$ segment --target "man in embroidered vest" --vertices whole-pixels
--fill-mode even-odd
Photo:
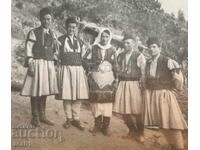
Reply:
[[[144,81],[145,69],[145,58],[143,54],[138,51],[135,47],[135,41],[133,36],[129,34],[126,34],[123,41],[124,41],[124,52],[120,53],[117,59],[118,65],[118,73],[119,85],[117,89],[115,97],[115,101],[113,111],[122,115],[125,123],[129,129],[129,132],[127,136],[124,137],[129,138],[135,137],[137,141],[142,142],[144,141],[143,134],[143,125],[141,116],[142,114],[142,85],[140,81]]]
[[[59,38],[60,45],[59,52],[59,59],[61,63],[58,70],[58,83],[59,93],[60,94],[56,95],[56,99],[61,100],[63,100],[63,105],[66,118],[66,120],[63,126],[66,130],[67,129],[72,125],[76,127],[80,130],[84,130],[84,128],[80,121],[80,117],[81,101],[89,98],[89,93],[87,79],[85,72],[82,65],[82,45],[83,45],[76,35],[78,23],[76,19],[77,18],[71,17],[66,20],[65,25],[67,33]]]
[[[55,34],[50,28],[52,17],[51,10],[48,8],[43,8],[40,12],[40,16],[41,26],[30,31],[28,34],[26,42],[26,56],[25,67],[29,67],[27,73],[21,93],[22,96],[27,96],[31,97],[31,103],[32,119],[31,124],[36,127],[40,127],[40,122],[50,125],[55,125],[46,118],[45,109],[46,111],[46,100],[48,95],[58,94],[57,79],[54,64],[57,59],[56,55],[58,46]]]
[[[183,79],[181,76],[180,68],[177,62],[160,54],[161,48],[159,40],[155,37],[148,38],[147,44],[149,48],[152,58],[147,62],[146,67],[146,89],[144,93],[144,125],[149,128],[156,128],[161,129],[170,145],[170,150],[182,150],[184,149],[182,133],[181,131],[187,129],[187,125],[180,109],[174,93],[173,88],[181,89]]]

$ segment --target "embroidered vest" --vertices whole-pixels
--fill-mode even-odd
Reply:
[[[126,54],[127,53],[123,52],[120,54],[119,55],[117,59],[119,67],[118,69],[119,75],[118,74],[119,80],[124,81],[138,81],[140,79],[141,75],[141,71],[139,67],[137,65],[137,59],[140,54],[139,52],[133,51],[129,59],[128,64],[126,64]]]
[[[157,90],[162,89],[170,89],[174,87],[174,84],[172,80],[173,79],[172,76],[171,72],[168,68],[168,58],[167,58],[162,55],[161,54],[157,61],[156,77],[155,75],[155,77],[151,77],[150,74],[150,67],[151,61],[148,61],[146,67],[146,85],[147,89]]]
[[[78,49],[78,41],[79,43],[78,39],[74,40],[74,41],[73,45],[71,41],[66,35],[64,35],[60,37],[59,40],[61,43],[60,52],[61,64],[64,65],[77,66],[81,66],[82,64],[81,51],[79,52],[75,51]],[[69,40],[68,39],[69,43],[68,41],[69,47],[74,51],[72,52],[66,52],[64,51],[65,41],[67,37]]]
[[[50,60],[54,60],[54,50],[55,44],[54,46],[54,41],[51,30],[49,34],[47,34],[43,33],[42,27],[38,27],[40,28],[37,28],[33,31],[36,37],[36,40],[33,46],[33,47],[32,51],[35,59],[41,59]]]

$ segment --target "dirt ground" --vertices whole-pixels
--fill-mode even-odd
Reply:
[[[124,139],[121,137],[129,131],[123,122],[121,118],[115,115],[112,118],[110,128],[111,126],[111,137],[106,137],[100,133],[96,136],[92,136],[89,130],[93,125],[94,120],[91,111],[87,105],[82,105],[81,114],[81,120],[85,127],[85,131],[80,131],[76,128],[72,127],[66,130],[61,126],[65,120],[64,113],[62,105],[62,101],[55,100],[53,96],[48,97],[47,104],[47,114],[48,118],[55,122],[56,125],[52,127],[46,126],[42,124],[42,127],[35,129],[31,128],[30,123],[29,125],[31,119],[30,102],[28,97],[21,97],[18,92],[12,92],[12,150],[21,150],[25,149],[32,150],[134,150],[165,150],[167,146],[166,141],[162,134],[158,131],[154,131],[145,129],[145,138],[146,142],[142,145],[133,139]],[[187,146],[187,133],[184,133],[184,137],[186,148]]]

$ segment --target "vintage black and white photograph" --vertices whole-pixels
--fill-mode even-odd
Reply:
[[[187,0],[11,0],[11,150],[18,150],[135,150],[188,150],[188,30],[188,23]]]

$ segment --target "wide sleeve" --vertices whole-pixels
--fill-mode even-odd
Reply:
[[[28,34],[25,47],[26,51],[26,57],[34,57],[32,51],[33,46],[36,41],[36,37],[32,29]]]
[[[142,76],[143,78],[145,76],[145,72],[146,68],[145,70],[146,66],[146,60],[143,54],[142,53],[138,56],[137,61],[137,66],[140,68]]]
[[[183,86],[184,80],[182,72],[180,68],[180,66],[175,60],[169,59],[168,62],[168,67],[170,71],[171,69],[173,79],[175,86],[176,89],[181,90],[183,89]]]
[[[57,42],[57,57],[59,62],[61,60],[61,56],[62,42],[62,38],[60,37],[58,37]]]
[[[93,46],[89,45],[82,44],[81,47],[81,52],[82,60],[82,64],[85,70],[88,72],[91,70],[91,63],[90,65],[91,61],[91,54],[92,56],[91,51],[92,47]]]
[[[59,61],[59,57],[60,53],[61,42],[59,41],[57,36],[55,32],[51,31],[52,33],[53,40],[54,44],[54,59],[55,61]]]
[[[91,59],[91,52],[92,46],[90,45],[83,44],[81,45],[82,53],[82,58],[85,59]]]
[[[28,58],[34,58],[33,51],[33,47],[36,41],[36,37],[33,30],[32,30],[28,33],[27,38],[25,44],[25,56],[26,56],[25,60],[24,67],[28,67],[29,66],[28,63],[29,65],[29,61],[30,59]]]
[[[167,65],[169,69],[169,70],[178,69],[180,68],[180,66],[175,60],[169,59]]]
[[[95,58],[93,57],[95,57],[93,53],[94,51],[94,46],[88,45],[83,45],[82,49],[83,48],[82,52],[83,52],[82,55],[82,60],[84,69],[88,72],[90,72],[95,65],[94,62]],[[84,53],[83,51],[84,50]]]

